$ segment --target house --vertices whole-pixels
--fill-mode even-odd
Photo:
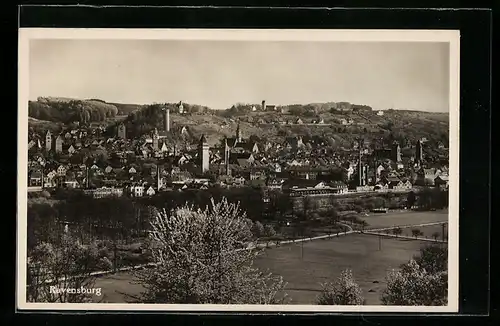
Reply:
[[[116,197],[119,197],[123,195],[123,189],[119,188],[109,187],[104,187],[100,188],[94,189],[84,191],[85,194],[90,195],[94,198]]]
[[[105,173],[108,174],[110,174],[113,170],[114,169],[110,166],[107,166],[105,169]]]
[[[341,181],[334,181],[330,183],[329,186],[334,189],[334,192],[338,194],[344,194],[348,193],[348,186],[344,183]]]
[[[67,168],[63,165],[59,165],[59,167],[57,169],[57,175],[60,176],[65,176],[67,171]]]
[[[377,112],[377,116],[383,116],[384,114],[384,112],[380,110]]]
[[[38,170],[34,171],[30,171],[29,176],[29,186],[42,186],[42,172]]]
[[[373,189],[376,191],[387,191],[389,188],[389,183],[382,181],[378,181],[380,182],[376,183]]]
[[[71,145],[67,148],[69,149],[67,150],[69,154],[73,154],[77,151],[76,150],[73,145]]]
[[[445,174],[440,174],[442,175],[438,175],[434,180],[435,187],[436,186],[437,186],[441,188],[448,188],[449,184],[449,176]]]
[[[132,185],[134,186],[130,186],[129,189],[130,195],[134,197],[142,197],[144,194],[144,186],[138,185]]]
[[[276,178],[270,178],[272,179],[268,179],[266,184],[269,189],[278,190],[280,190],[281,191],[283,186],[284,180],[274,179]]]
[[[436,177],[442,172],[438,169],[434,168],[421,168],[421,169],[417,171],[415,183],[419,185],[425,186],[429,186],[434,185],[434,184]]]
[[[135,168],[133,167],[131,167],[128,171],[129,174],[136,174],[137,172]]]
[[[151,185],[147,190],[146,193],[148,196],[152,196],[155,195],[155,191]]]
[[[298,118],[295,122],[297,124],[303,124],[303,123],[302,119]]]

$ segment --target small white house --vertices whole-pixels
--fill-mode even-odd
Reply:
[[[142,197],[144,194],[144,186],[141,186],[137,185],[135,186],[131,186],[130,189],[130,194],[135,197]]]
[[[155,195],[155,191],[151,185],[147,190],[146,193],[148,196],[152,196]]]
[[[377,112],[378,117],[379,116],[383,116],[384,114],[384,112],[380,110]]]

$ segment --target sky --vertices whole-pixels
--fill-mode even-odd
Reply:
[[[215,109],[225,109],[236,103],[260,103],[263,99],[268,104],[280,105],[346,101],[356,104],[370,105],[375,109],[406,109],[439,112],[447,112],[449,108],[449,43],[411,42],[318,42],[151,40],[38,40],[30,40],[30,74],[29,89],[30,99],[52,96],[84,99],[95,98],[110,102],[137,104],[183,102],[202,105]]]

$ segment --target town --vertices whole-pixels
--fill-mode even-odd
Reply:
[[[288,106],[237,104],[226,110],[216,111],[182,102],[127,106],[96,100],[41,98],[36,102],[30,102],[30,120],[28,154],[28,242],[30,277],[28,289],[33,301],[99,299],[86,297],[56,298],[49,294],[41,296],[40,289],[46,289],[37,281],[38,259],[45,264],[46,245],[63,248],[94,251],[96,261],[85,269],[86,281],[107,284],[103,288],[105,302],[124,302],[122,292],[140,294],[140,289],[130,288],[130,282],[148,283],[149,276],[139,276],[126,270],[157,263],[151,245],[160,219],[185,210],[199,214],[205,209],[220,210],[220,216],[232,216],[250,228],[251,237],[243,243],[230,245],[239,250],[249,246],[266,247],[266,254],[256,260],[256,267],[272,270],[300,287],[304,282],[294,278],[309,271],[304,255],[322,264],[311,270],[315,273],[327,272],[331,267],[340,274],[342,265],[320,259],[321,239],[330,239],[328,255],[335,255],[337,248],[356,248],[358,241],[371,248],[369,255],[358,261],[349,252],[345,259],[358,269],[379,259],[386,261],[376,271],[377,278],[384,277],[387,266],[405,262],[406,251],[423,250],[420,243],[437,242],[441,253],[447,243],[448,171],[448,152],[446,136],[438,126],[444,124],[441,114],[434,123],[424,113],[393,110],[377,111],[370,107],[343,102],[312,105],[292,105]],[[316,302],[314,294],[320,284],[317,275],[304,292],[294,294],[294,300],[305,303]],[[383,296],[364,283],[371,304],[380,304]],[[297,252],[287,259],[298,268],[297,273],[275,263],[290,255],[290,250]],[[105,277],[109,272],[124,276],[124,280],[109,283]],[[412,240],[399,252],[400,243],[397,238]],[[189,235],[193,231],[178,229],[177,234]],[[384,250],[394,252],[390,259],[382,255]],[[205,228],[215,222],[204,221],[199,227]],[[78,270],[65,273],[83,275],[79,266]],[[190,242],[212,243],[204,238]],[[219,223],[233,223],[231,217]],[[177,249],[179,238],[171,243]],[[164,273],[152,268],[151,273]],[[378,246],[371,242],[378,237]]]
[[[194,138],[186,126],[171,127],[171,113],[168,106],[160,108],[162,114],[161,128],[156,128],[138,138],[130,138],[125,122],[117,122],[112,135],[105,135],[106,127],[83,124],[66,128],[55,134],[49,130],[42,134],[33,132],[29,134],[28,191],[65,189],[80,190],[94,198],[114,196],[128,196],[133,197],[152,196],[164,192],[191,189],[205,190],[211,187],[258,187],[263,190],[262,205],[269,201],[269,192],[280,192],[292,198],[312,197],[320,204],[328,205],[328,197],[370,193],[396,192],[403,193],[428,187],[448,188],[448,174],[447,157],[436,158],[426,156],[427,139],[418,139],[414,144],[400,144],[396,139],[386,147],[374,146],[359,136],[350,148],[342,148],[334,152],[323,137],[282,137],[281,141],[271,141],[259,142],[257,135],[243,135],[239,121],[234,122],[236,131],[232,137],[221,138],[217,144],[210,146],[205,135]],[[168,136],[175,133],[187,140],[182,147]],[[181,101],[176,108],[176,115],[186,114]],[[402,145],[409,147],[411,156],[402,155]],[[263,100],[261,110],[277,110],[275,106],[267,106]],[[294,123],[303,124],[299,117]],[[313,124],[326,124],[318,120]],[[383,111],[378,111],[377,116],[383,115]],[[341,124],[350,122],[344,118]],[[433,146],[445,147],[442,143]],[[253,105],[250,111],[257,111]]]

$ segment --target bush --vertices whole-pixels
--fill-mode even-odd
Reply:
[[[335,283],[326,283],[322,284],[322,291],[317,300],[317,304],[322,305],[362,305],[364,301],[362,295],[362,291],[358,284],[356,283],[350,270],[344,270]]]
[[[382,294],[381,298],[383,305],[391,305],[414,306],[418,305],[425,306],[438,306],[447,304],[448,284],[448,277],[447,272],[440,272],[435,274],[429,273],[414,260],[411,260],[408,264],[404,265],[400,271],[390,271],[387,276],[387,288]]]

